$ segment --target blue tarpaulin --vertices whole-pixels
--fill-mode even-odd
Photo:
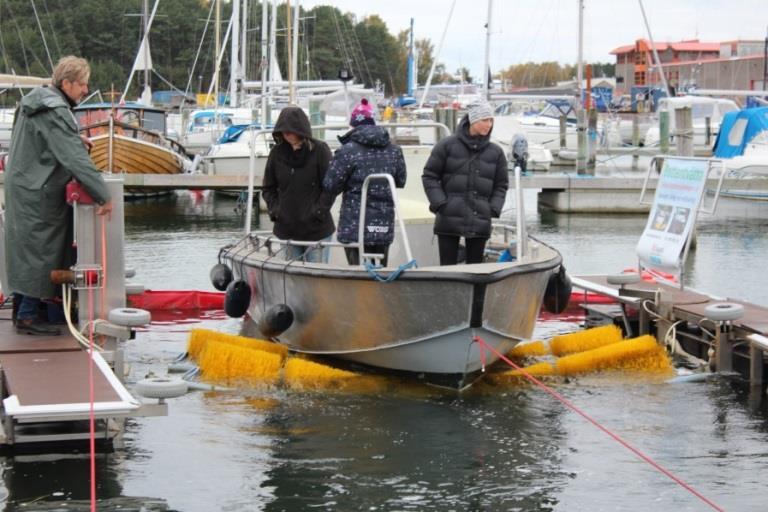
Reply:
[[[718,158],[730,158],[742,155],[747,144],[758,134],[768,129],[768,107],[761,107],[730,112],[726,113],[721,123],[719,132],[715,143],[714,156]]]

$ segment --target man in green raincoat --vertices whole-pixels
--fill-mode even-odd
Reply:
[[[58,289],[50,280],[50,270],[65,268],[67,263],[69,214],[65,196],[66,183],[74,177],[97,202],[96,213],[102,215],[111,212],[110,194],[101,174],[92,162],[86,149],[91,141],[80,137],[77,124],[71,109],[88,94],[90,67],[84,59],[70,56],[61,59],[54,70],[51,87],[38,87],[23,97],[16,113],[5,174],[5,249],[9,291],[15,292],[17,333],[38,335],[60,335],[58,328],[37,320],[41,300],[56,297]]]

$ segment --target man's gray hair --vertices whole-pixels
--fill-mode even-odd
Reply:
[[[90,76],[91,69],[88,63],[85,59],[69,55],[61,58],[58,62],[53,72],[52,79],[53,85],[60,87],[64,79],[74,82],[76,81],[83,82],[87,82]]]

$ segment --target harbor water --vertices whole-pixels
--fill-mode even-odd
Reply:
[[[97,456],[98,510],[197,511],[607,511],[690,511],[713,510],[694,491],[726,510],[763,510],[766,499],[764,476],[768,467],[768,412],[764,395],[753,393],[742,383],[722,376],[701,383],[671,384],[653,375],[608,373],[552,382],[559,394],[691,487],[686,489],[540,389],[526,385],[478,388],[459,395],[407,383],[380,394],[299,392],[276,388],[229,392],[192,392],[170,401],[169,417],[129,419],[123,450]],[[126,206],[126,263],[137,271],[134,280],[152,289],[213,290],[207,279],[220,247],[242,236],[241,219],[233,199],[211,194],[180,193],[172,197],[134,202]],[[768,218],[737,217],[700,219],[696,247],[688,259],[684,283],[706,292],[768,304],[764,264],[768,248]],[[647,219],[642,215],[572,215],[537,212],[534,192],[526,193],[526,214],[531,234],[561,250],[569,274],[612,273],[636,266],[634,248]],[[87,454],[10,455],[1,459],[0,499],[6,510],[88,510],[89,463]],[[200,326],[237,333],[241,322],[210,313],[203,318],[182,320],[159,319],[125,346],[130,365],[129,386],[152,372],[163,375],[168,363],[184,350],[189,329]],[[537,327],[538,338],[575,329],[576,324],[552,320]]]

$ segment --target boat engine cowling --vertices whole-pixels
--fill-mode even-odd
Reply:
[[[213,286],[220,291],[225,291],[230,283],[232,282],[233,276],[231,269],[226,265],[222,263],[218,263],[211,268],[210,275],[210,279]]]
[[[265,337],[269,338],[280,335],[292,325],[294,318],[293,310],[286,304],[281,303],[271,307],[264,314],[261,318],[258,324],[258,328]]]
[[[245,281],[241,280],[231,281],[226,288],[224,304],[225,313],[229,316],[235,318],[242,317],[247,311],[250,304],[251,296],[251,288]]]
[[[562,313],[567,307],[569,302],[572,290],[572,282],[566,272],[565,268],[561,265],[558,272],[552,274],[549,279],[544,296],[543,303],[545,309],[551,313],[556,314]]]

